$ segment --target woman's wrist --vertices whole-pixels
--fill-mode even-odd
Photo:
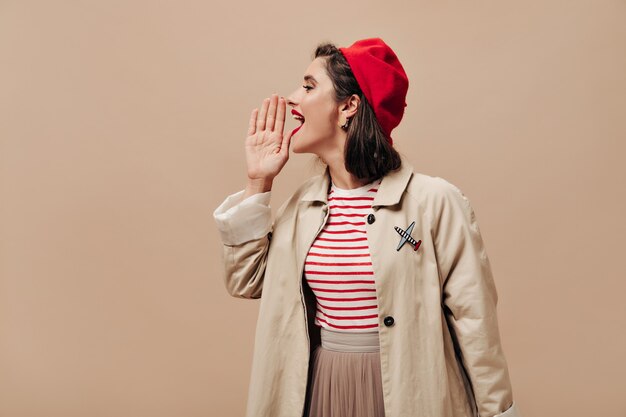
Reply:
[[[259,193],[263,193],[271,190],[273,182],[273,179],[249,179],[245,189],[244,199],[252,195]]]

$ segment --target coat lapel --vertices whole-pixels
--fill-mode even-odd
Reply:
[[[315,296],[303,276],[305,258],[318,232],[325,223],[328,211],[327,195],[330,184],[329,170],[326,166],[325,172],[313,178],[311,183],[299,202],[296,228],[295,255],[300,274],[300,284],[304,298],[306,316],[309,339],[309,356],[312,361],[312,350],[321,343],[319,328],[315,327],[316,301]],[[312,363],[309,362],[309,379],[312,371]]]
[[[376,210],[382,206],[391,206],[399,203],[404,192],[413,173],[413,166],[405,159],[401,156],[401,164],[400,168],[387,174],[382,180],[372,204],[374,210]]]

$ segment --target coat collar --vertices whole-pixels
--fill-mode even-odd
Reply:
[[[413,173],[413,167],[405,158],[401,156],[401,165],[399,169],[390,172],[384,176],[371,206],[381,206],[394,205],[398,203]],[[318,201],[328,205],[327,197],[331,181],[328,166],[326,166],[324,173],[313,178],[311,183],[302,197],[300,201]]]

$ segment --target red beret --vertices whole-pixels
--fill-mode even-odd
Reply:
[[[407,105],[405,100],[408,88],[408,79],[402,66],[393,50],[380,38],[369,38],[354,42],[350,47],[342,47],[338,48],[346,59],[356,79],[368,102],[373,109],[377,120],[390,144],[394,143],[389,133],[400,123],[404,113],[404,109]]]

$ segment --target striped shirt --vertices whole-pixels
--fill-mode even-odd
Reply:
[[[370,332],[378,329],[378,309],[374,276],[366,231],[366,216],[372,212],[371,206],[381,181],[379,179],[364,186],[354,189],[341,189],[332,184],[328,195],[329,211],[328,220],[314,242],[307,255],[305,262],[304,275],[317,300],[316,307],[315,324],[338,332]]]

